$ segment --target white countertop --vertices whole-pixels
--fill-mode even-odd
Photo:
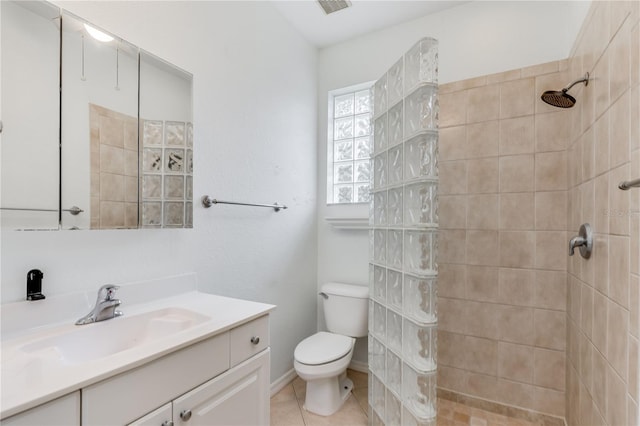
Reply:
[[[51,326],[41,326],[19,331],[15,330],[8,334],[4,333],[0,349],[1,359],[1,373],[0,418],[5,418],[118,374],[134,368],[172,352],[221,333],[272,311],[276,306],[201,293],[192,290],[148,302],[131,305],[121,296],[123,303],[120,308],[124,316],[97,323],[79,326],[74,325],[77,316]],[[83,328],[94,328],[96,333],[100,333],[100,328],[114,321],[165,308],[187,309],[208,318],[192,327],[104,357],[82,363],[69,363],[55,357],[31,357],[20,350],[25,344]],[[8,318],[3,314],[3,322]]]

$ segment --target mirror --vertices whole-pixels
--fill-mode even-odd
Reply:
[[[4,129],[2,135],[2,227],[14,229],[115,229],[192,227],[193,134],[192,127],[192,75],[160,59],[74,15],[43,2],[2,2],[2,92]],[[39,74],[30,77],[39,83],[36,91],[33,82],[25,80],[25,69]],[[32,52],[26,58],[18,57],[27,51],[24,40],[29,41]]]
[[[17,2],[1,1],[1,47],[2,63],[0,88],[2,111],[2,128],[0,148],[1,170],[1,208],[0,215],[2,226],[12,229],[58,229],[60,200],[59,151],[59,121],[60,115],[59,92],[60,13],[58,8],[43,2]]]

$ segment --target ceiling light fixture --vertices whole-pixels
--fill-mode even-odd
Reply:
[[[348,0],[317,0],[320,5],[327,15],[349,7],[351,6],[351,2]]]
[[[85,23],[84,22],[84,26],[89,35],[90,35],[95,39],[101,42],[109,42],[114,40],[114,37],[111,36]]]

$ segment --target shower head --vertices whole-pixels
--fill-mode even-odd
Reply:
[[[575,81],[567,87],[562,89],[561,91],[546,91],[541,95],[541,99],[546,103],[553,106],[563,108],[570,108],[574,106],[576,102],[575,98],[567,93],[573,86],[579,83],[583,83],[588,86],[589,76],[588,71],[583,78]]]

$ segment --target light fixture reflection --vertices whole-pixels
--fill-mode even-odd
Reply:
[[[115,39],[111,36],[85,23],[84,22],[84,26],[89,35],[90,35],[95,39],[101,42],[109,42]]]

